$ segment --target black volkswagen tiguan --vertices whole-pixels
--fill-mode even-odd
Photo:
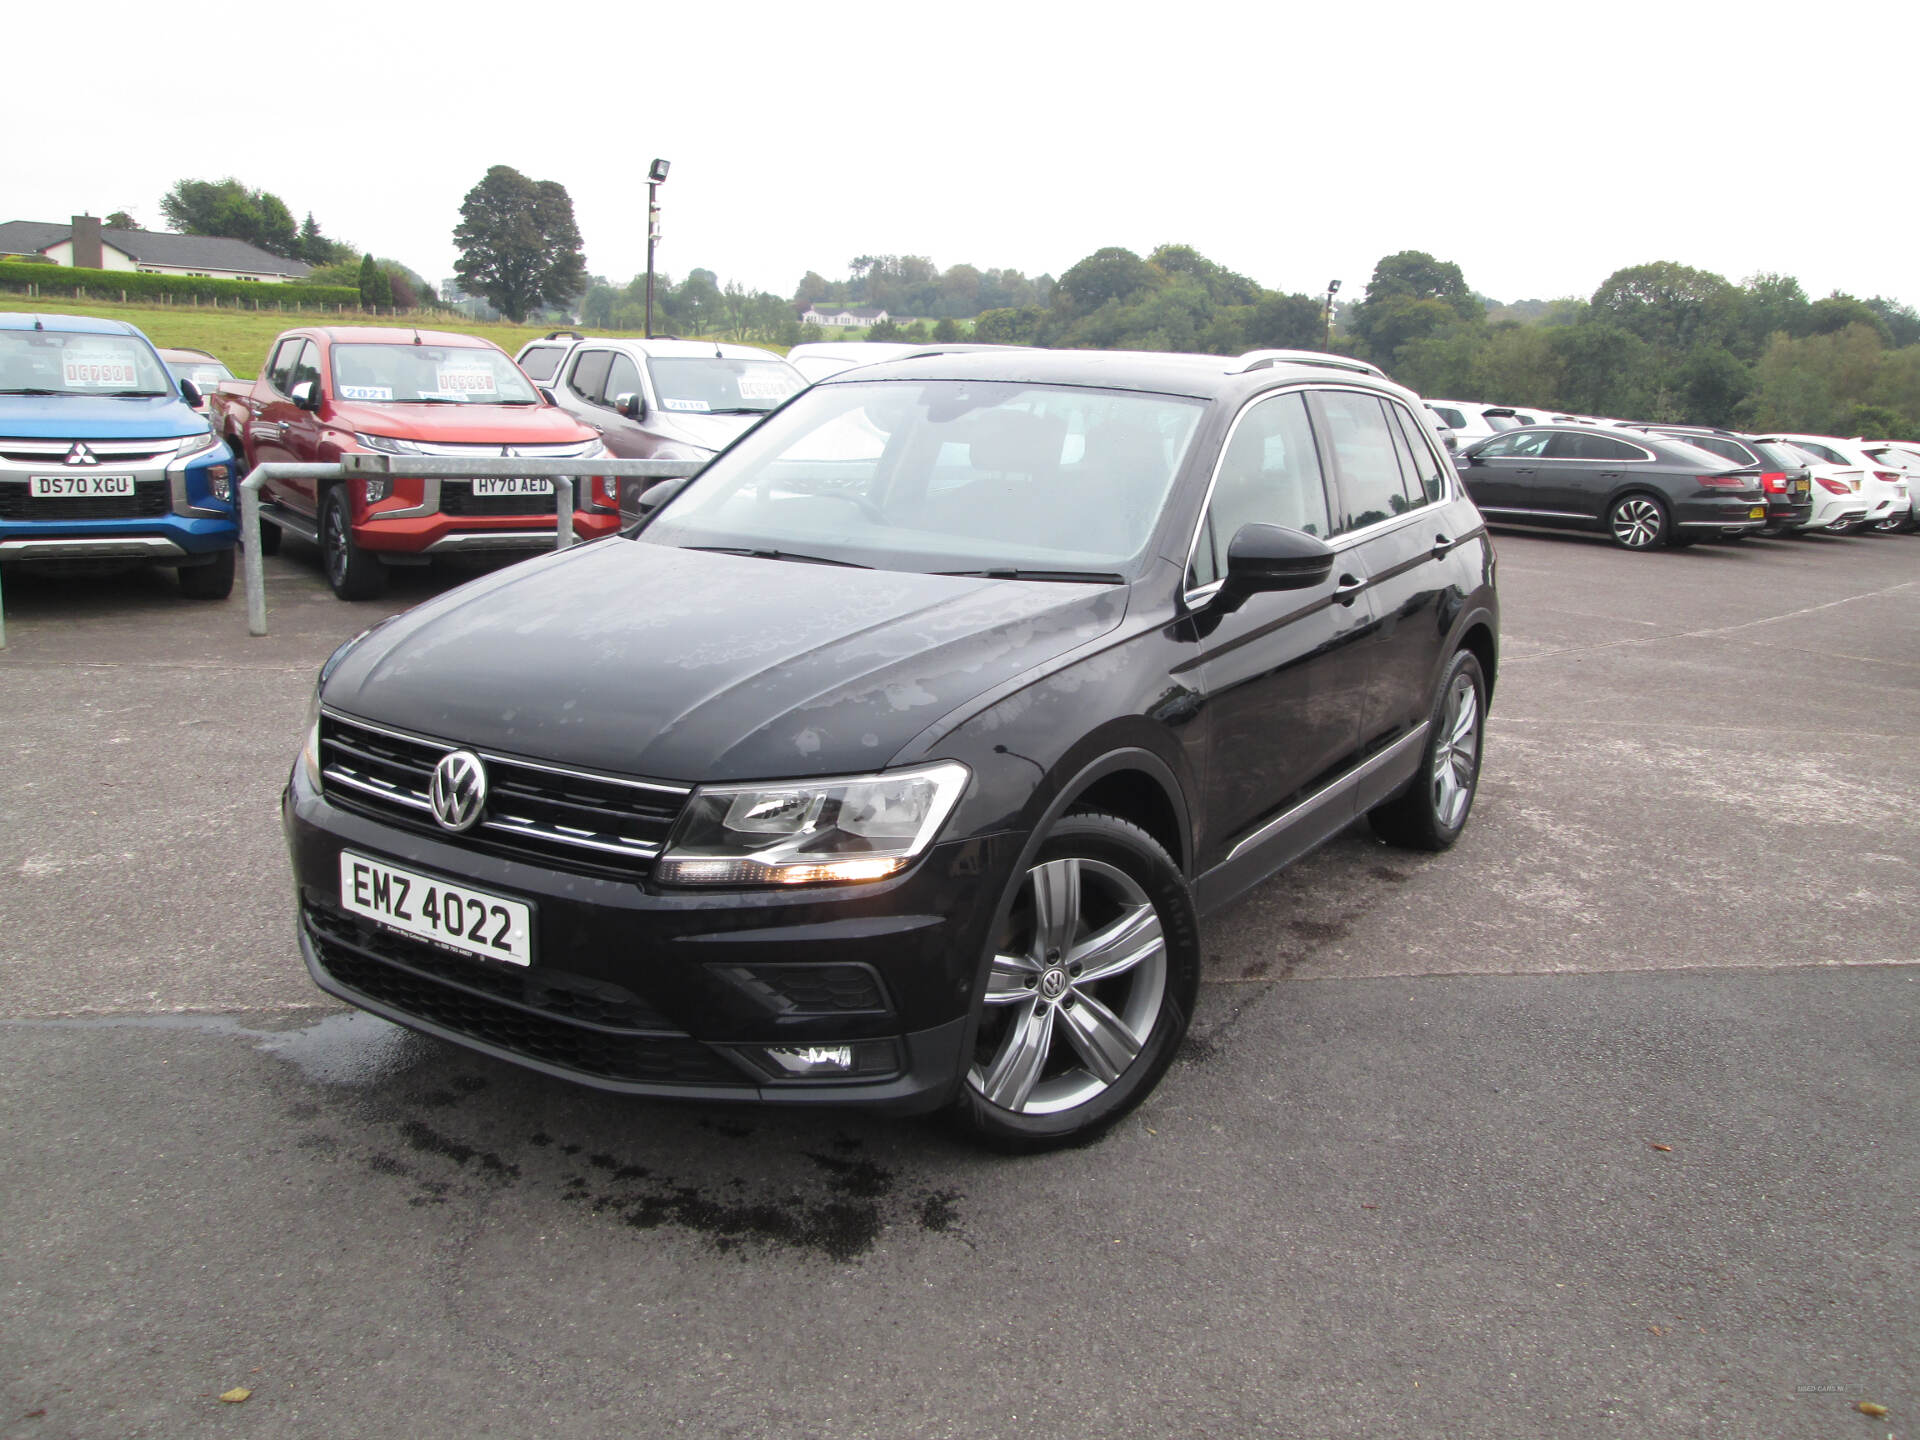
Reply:
[[[321,673],[310,731],[283,801],[306,961],[322,989],[399,1023],[562,1077],[630,1094],[954,1111],[982,1139],[1033,1149],[1092,1133],[1142,1100],[1169,1065],[1196,1002],[1202,917],[1364,815],[1387,841],[1439,851],[1462,833],[1475,793],[1499,635],[1493,546],[1409,393],[1387,381],[1327,365],[1163,354],[1011,351],[926,357],[849,372],[796,396],[663,502],[633,532],[499,571],[389,620],[335,652]]]

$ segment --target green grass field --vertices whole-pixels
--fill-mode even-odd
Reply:
[[[90,300],[77,301],[0,292],[0,311],[78,314],[124,320],[140,328],[159,347],[199,348],[217,356],[237,376],[248,378],[257,375],[275,338],[288,329],[305,325],[412,326],[478,336],[494,343],[511,355],[528,340],[546,334],[551,326],[475,322],[453,314],[418,319],[325,314],[317,311],[240,311],[188,305],[160,305]],[[776,353],[785,353],[785,346],[752,342]],[[639,335],[640,331],[609,331],[610,335]]]

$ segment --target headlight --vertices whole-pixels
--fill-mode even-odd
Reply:
[[[705,786],[695,791],[655,867],[654,878],[665,885],[788,885],[879,880],[902,871],[931,844],[964,790],[970,772],[958,762],[943,763],[869,776],[781,784]]]
[[[322,790],[319,729],[320,707],[320,684],[316,683],[308,712],[305,736],[301,753],[301,762],[306,780],[314,791]]]
[[[177,451],[178,456],[183,457],[199,454],[211,449],[218,443],[218,439],[210,429],[204,432],[190,435],[180,440]]]
[[[358,433],[353,437],[364,448],[382,453],[415,455],[428,453],[424,447],[412,441],[398,438]]]

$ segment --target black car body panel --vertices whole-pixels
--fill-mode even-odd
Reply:
[[[1457,650],[1476,653],[1491,686],[1499,657],[1493,549],[1481,519],[1406,393],[1387,382],[1291,365],[1238,374],[1216,357],[1010,351],[917,359],[860,370],[859,377],[1103,387],[1207,402],[1142,550],[1108,582],[955,576],[692,551],[638,537],[603,541],[482,578],[387,623],[329,663],[320,700],[338,723],[386,727],[429,758],[462,747],[509,764],[568,768],[662,786],[668,812],[690,786],[874,773],[945,760],[966,766],[967,786],[930,849],[900,875],[865,884],[703,890],[662,885],[643,863],[625,874],[438,829],[430,816],[315,778],[297,763],[283,809],[302,910],[302,945],[317,983],[351,1003],[537,1068],[612,1090],[926,1109],[951,1101],[964,1079],[996,924],[1050,824],[1071,808],[1100,808],[1145,829],[1171,856],[1205,909],[1219,906],[1407,785],[1420,767],[1439,680]],[[1328,538],[1332,570],[1320,583],[1227,597],[1219,582],[1195,588],[1190,563],[1227,437],[1258,401],[1289,392],[1357,391],[1411,435],[1434,486],[1405,513],[1366,520]],[[523,900],[533,907],[533,964],[524,968],[466,959],[354,919],[340,907],[342,850]],[[869,1045],[869,1072],[832,1080],[775,1080],[752,1055],[766,1044]],[[1317,433],[1331,513],[1358,513],[1363,459]]]
[[[1759,530],[1766,522],[1766,499],[1756,467],[1743,467],[1670,437],[1639,430],[1604,430],[1578,425],[1536,425],[1508,431],[1469,446],[1455,458],[1467,490],[1490,523],[1598,531],[1605,530],[1612,506],[1629,495],[1644,494],[1656,497],[1682,533],[1742,533]],[[1704,477],[1728,477],[1751,468],[1735,483],[1708,485]]]

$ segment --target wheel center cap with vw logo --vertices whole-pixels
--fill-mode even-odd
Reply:
[[[469,829],[483,813],[487,796],[487,777],[480,758],[471,752],[462,750],[449,753],[439,760],[432,775],[429,798],[435,817],[445,829],[457,832]]]
[[[1057,1000],[1068,990],[1069,980],[1067,972],[1059,967],[1051,967],[1043,974],[1039,983],[1039,990],[1042,996],[1049,1001]]]

